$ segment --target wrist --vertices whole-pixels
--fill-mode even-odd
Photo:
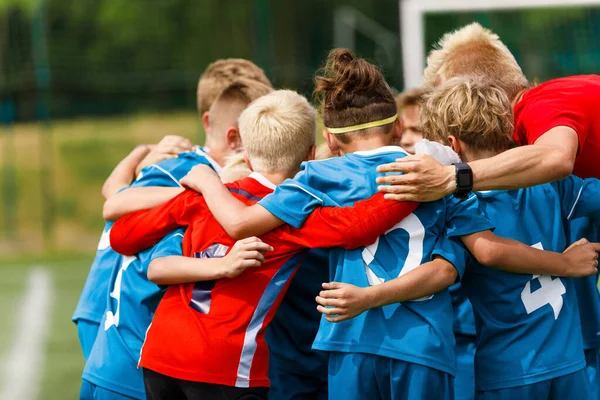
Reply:
[[[376,308],[382,306],[378,302],[381,298],[381,296],[378,296],[378,289],[379,285],[374,286],[370,286],[362,289],[364,293],[365,303],[365,310]]]
[[[449,195],[455,193],[457,189],[456,176],[456,168],[453,164],[449,166],[445,166],[446,177],[445,178],[445,195]]]

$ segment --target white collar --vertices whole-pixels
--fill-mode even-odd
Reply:
[[[195,146],[194,152],[206,158],[217,173],[217,174],[221,174],[222,168],[215,160],[211,158],[208,154],[210,150],[209,148],[203,148],[199,146]]]
[[[273,190],[275,190],[276,186],[263,175],[257,172],[252,172],[248,177],[252,178],[264,186]]]
[[[368,156],[376,154],[384,153],[389,152],[401,152],[408,155],[406,152],[402,147],[398,146],[384,146],[379,148],[371,150],[361,151],[356,151],[352,153],[348,153],[363,156]]]

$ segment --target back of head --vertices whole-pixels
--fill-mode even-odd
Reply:
[[[247,165],[245,161],[243,153],[235,153],[226,158],[224,166],[219,175],[223,183],[231,182],[242,179],[250,175],[251,171]]]
[[[210,108],[210,119],[212,128],[211,132],[223,132],[231,126],[236,126],[240,114],[251,102],[273,91],[271,86],[258,81],[246,78],[238,78],[221,91],[221,92],[215,100]]]
[[[198,83],[197,90],[197,106],[198,110],[201,115],[210,109],[213,102],[221,92],[235,80],[239,78],[246,78],[260,82],[272,88],[272,86],[264,71],[249,60],[248,59],[226,59],[218,60],[208,66],[201,76]]]
[[[381,120],[392,117],[397,113],[395,100],[391,90],[382,74],[376,66],[360,58],[356,58],[352,52],[346,49],[334,49],[329,54],[326,64],[315,78],[315,86],[314,95],[320,102],[323,121],[327,128],[342,128]],[[374,134],[388,133],[391,129],[393,121],[386,125],[335,135],[343,143],[349,143],[355,138],[365,138]]]
[[[478,152],[485,151],[503,152],[513,146],[513,117],[512,108],[507,96],[501,88],[485,78],[477,76],[462,76],[451,79],[437,87],[428,94],[421,110],[421,122],[424,134],[427,139],[448,144],[448,136],[452,135],[466,144],[473,150]]]
[[[473,23],[462,28],[444,35],[438,43],[435,49],[431,51],[427,59],[427,64],[424,74],[425,85],[432,86],[456,76],[465,75],[480,75],[494,81],[499,87],[503,89],[511,100],[523,89],[528,87],[527,80],[511,52],[496,34],[476,23]]]
[[[277,90],[251,103],[241,114],[239,120],[240,133],[245,150],[254,170],[267,173],[282,172],[291,172],[299,168],[301,162],[305,159],[311,148],[315,144],[316,124],[316,112],[304,97],[291,90]]]
[[[427,92],[426,88],[419,87],[403,92],[396,97],[396,103],[398,112],[401,113],[404,108],[412,106],[419,106],[423,100],[424,96]]]

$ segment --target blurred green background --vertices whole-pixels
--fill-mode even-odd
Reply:
[[[310,96],[313,75],[332,46],[347,46],[381,66],[392,87],[403,90],[402,63],[399,39],[399,2],[395,0],[187,0],[0,0],[0,273],[0,313],[6,317],[0,329],[0,366],[11,368],[2,363],[16,336],[16,304],[22,303],[30,270],[40,265],[50,274],[53,296],[38,399],[76,399],[83,362],[70,318],[89,268],[103,224],[100,187],[114,166],[138,143],[154,143],[167,134],[180,134],[202,144],[203,135],[195,109],[196,82],[204,68],[217,58],[240,57],[251,59],[264,69],[276,87],[292,88]],[[485,12],[433,13],[425,14],[425,44],[427,51],[444,33],[476,20],[493,29],[511,49],[529,78],[540,82],[557,76],[600,72],[600,9],[596,7],[563,7],[548,9]]]

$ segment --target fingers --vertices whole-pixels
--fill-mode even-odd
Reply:
[[[346,320],[350,318],[348,315],[340,315],[332,317],[326,315],[325,318],[327,321],[332,322],[340,322]]]
[[[337,289],[342,288],[345,284],[338,282],[326,282],[322,284],[322,286],[323,288],[328,290],[333,289]]]
[[[593,249],[597,252],[599,252],[600,250],[600,243],[594,242],[590,243],[589,243]]]
[[[420,201],[420,200],[417,196],[409,194],[393,194],[387,193],[384,195],[384,199],[404,202],[411,201]]]
[[[315,299],[317,303],[323,306],[338,307],[342,307],[345,305],[345,301],[337,298],[325,298],[321,296],[317,296]]]
[[[384,164],[377,167],[377,172],[383,172],[381,173],[390,172],[400,172],[407,173],[413,170],[416,166],[416,165],[420,160],[419,156],[410,156],[398,159],[394,163]]]
[[[339,308],[327,308],[320,305],[316,307],[318,311],[325,315],[337,315],[344,312],[345,311]]]
[[[336,298],[341,298],[339,297],[343,296],[343,292],[341,290],[337,289],[333,290],[328,290],[320,291],[319,296],[323,298],[331,299]]]
[[[240,253],[240,258],[248,260],[257,260],[262,263],[266,262],[265,257],[261,252],[255,251],[245,251]]]
[[[248,268],[255,267],[259,267],[264,263],[259,260],[255,259],[244,259],[240,264],[241,267],[245,269]]]

